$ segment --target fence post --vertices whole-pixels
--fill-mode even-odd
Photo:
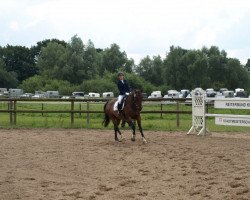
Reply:
[[[12,127],[13,122],[12,111],[12,104],[13,106],[12,101],[9,102],[9,106],[10,120],[10,126]]]
[[[163,106],[161,101],[161,120],[163,118],[162,115],[162,110]]]
[[[89,108],[89,101],[87,101],[87,125],[89,125],[90,121]]]
[[[81,107],[82,109],[81,103],[80,101],[79,106],[79,108],[80,112],[82,110]],[[79,117],[81,117],[81,112],[79,113]]]
[[[71,100],[71,126],[72,128],[74,124],[74,113],[72,111],[74,111],[74,102],[75,101]]]
[[[16,105],[17,101],[15,99],[14,104],[14,125],[16,125],[16,117],[17,119],[16,110]]]
[[[44,108],[44,103],[42,103],[42,111],[45,109]],[[43,111],[42,113],[42,117],[43,115]]]
[[[176,109],[177,113],[176,114],[176,120],[177,126],[178,128],[180,124],[179,115],[179,101],[177,101],[176,105]]]

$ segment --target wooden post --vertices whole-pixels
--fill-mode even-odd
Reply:
[[[73,127],[74,123],[74,114],[75,113],[71,112],[71,127]],[[71,111],[74,111],[74,102],[72,99],[71,104]]]
[[[16,120],[17,116],[16,111],[16,105],[17,101],[15,99],[14,104],[14,125],[16,125]]]
[[[44,108],[44,103],[42,103],[42,111],[45,109]],[[42,113],[42,117],[43,115],[43,111]]]
[[[180,124],[179,115],[179,101],[177,101],[176,104],[176,112],[177,110],[176,116],[176,120],[177,126],[178,128]]]
[[[12,127],[13,122],[12,113],[12,101],[9,102],[9,106],[10,120],[10,126]]]
[[[81,110],[82,105],[81,107],[81,101],[79,104],[79,109],[81,112],[82,108]],[[79,113],[79,117],[81,117],[81,113]]]
[[[163,107],[162,103],[161,102],[161,112]],[[162,111],[161,114],[161,120],[163,118],[162,115]]]
[[[90,108],[89,103],[89,101],[87,101],[87,125],[89,125],[90,121],[90,116],[88,112],[89,112],[89,106]]]

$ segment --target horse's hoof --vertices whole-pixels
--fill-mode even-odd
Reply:
[[[142,138],[144,144],[148,143],[147,142],[145,138]]]
[[[131,141],[135,141],[135,137],[134,139],[132,136]]]

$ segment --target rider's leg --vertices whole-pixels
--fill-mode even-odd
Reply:
[[[121,112],[122,108],[122,101],[124,97],[124,95],[119,95],[118,98],[118,108],[119,114]]]

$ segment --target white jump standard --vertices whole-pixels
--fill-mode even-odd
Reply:
[[[205,91],[199,88],[192,91],[192,126],[190,130],[189,130],[187,134],[189,134],[195,131],[198,135],[202,134],[206,134],[207,131],[206,126],[206,117],[215,117],[215,122],[217,125],[240,126],[250,126],[250,115],[243,115],[221,114],[216,114],[206,113],[206,103],[209,101],[214,101],[214,107],[216,108],[233,109],[250,109],[250,99],[242,98],[222,98],[224,99],[216,98],[207,98],[206,95]]]

